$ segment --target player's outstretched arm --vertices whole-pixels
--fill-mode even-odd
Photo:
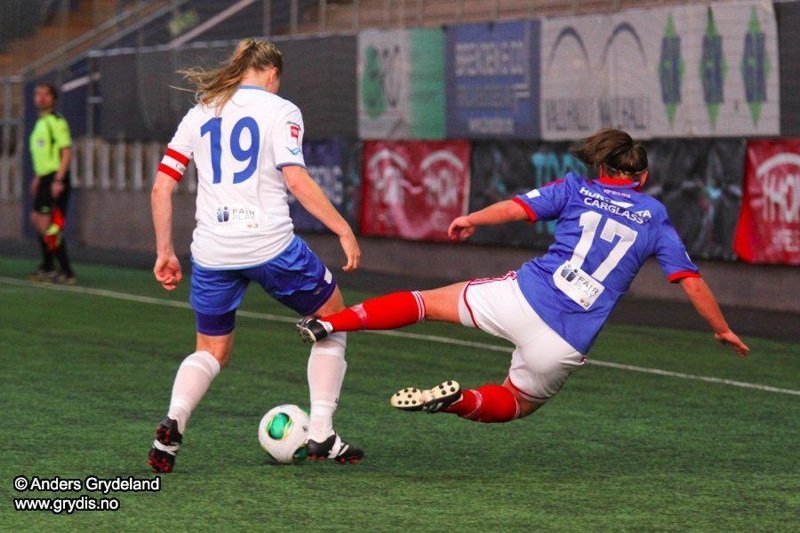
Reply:
[[[361,252],[356,238],[348,223],[339,213],[316,182],[311,178],[306,169],[298,165],[287,165],[282,168],[283,175],[288,189],[306,209],[310,213],[339,237],[340,243],[345,254],[347,262],[342,269],[347,272],[357,269],[360,263]]]
[[[515,202],[508,200],[495,203],[485,208],[467,215],[458,217],[452,221],[449,227],[448,232],[449,237],[454,240],[465,240],[474,234],[477,226],[499,224],[514,221],[528,220],[529,216],[522,207]]]
[[[172,232],[172,194],[176,187],[177,183],[173,178],[164,173],[159,171],[156,176],[151,193],[151,208],[155,234],[157,258],[153,270],[156,280],[167,290],[174,290],[182,278],[182,273],[180,263],[174,251]]]
[[[679,282],[697,311],[708,323],[715,335],[715,339],[721,343],[729,345],[742,357],[746,357],[750,350],[729,327],[711,290],[701,277],[684,278]]]

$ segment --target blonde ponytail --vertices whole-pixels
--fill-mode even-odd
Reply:
[[[246,71],[251,68],[260,69],[276,67],[280,76],[282,69],[282,57],[280,52],[273,43],[248,38],[239,42],[237,48],[228,60],[216,69],[208,70],[196,67],[178,71],[184,78],[195,86],[195,97],[198,103],[208,106],[214,106],[219,112],[235,93]]]

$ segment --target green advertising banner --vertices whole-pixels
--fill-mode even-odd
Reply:
[[[358,34],[358,100],[359,136],[363,139],[443,139],[445,134],[444,31],[438,28],[422,28],[410,30],[367,30]]]

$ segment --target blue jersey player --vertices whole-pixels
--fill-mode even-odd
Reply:
[[[298,332],[306,341],[316,342],[334,332],[367,329],[393,329],[428,319],[464,324],[508,340],[515,345],[507,378],[502,384],[488,384],[472,389],[462,389],[456,381],[447,381],[431,389],[404,388],[391,397],[392,406],[407,411],[447,412],[478,422],[505,422],[529,415],[557,393],[569,375],[584,363],[587,354],[618,300],[624,295],[644,262],[653,256],[670,282],[679,282],[700,315],[707,321],[718,341],[731,346],[740,356],[747,356],[749,349],[728,326],[711,291],[704,282],[668,218],[666,209],[659,201],[640,192],[648,176],[646,150],[623,131],[608,128],[593,135],[572,149],[574,154],[599,172],[599,178],[593,180],[571,173],[553,183],[454,220],[448,229],[452,239],[464,240],[473,234],[477,226],[524,220],[556,220],[555,240],[545,255],[527,261],[520,269],[497,278],[476,279],[432,290],[394,293],[370,300],[330,316],[308,317],[297,323]]]

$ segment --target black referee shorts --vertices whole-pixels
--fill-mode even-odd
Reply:
[[[52,197],[51,187],[56,173],[51,173],[40,178],[38,191],[34,199],[33,210],[38,213],[45,214],[51,214],[55,208],[60,208],[65,217],[66,216],[68,201],[71,189],[69,172],[64,177],[64,189],[57,199]]]

